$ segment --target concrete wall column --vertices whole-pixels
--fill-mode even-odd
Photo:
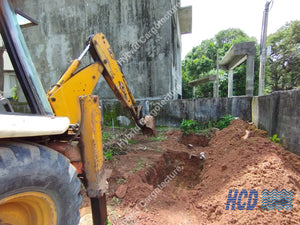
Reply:
[[[213,96],[214,98],[218,98],[219,96],[219,87],[217,79],[215,82],[214,80],[213,91]]]
[[[196,88],[197,87],[193,86],[193,98],[197,97],[196,96]]]
[[[254,60],[254,55],[248,55],[247,60],[247,64],[246,81],[246,95],[249,96],[253,96],[254,88]]]
[[[233,69],[229,69],[228,80],[228,97],[232,97],[233,95]]]

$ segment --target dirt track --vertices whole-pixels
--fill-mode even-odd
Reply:
[[[132,139],[137,142],[129,146],[129,154],[116,156],[111,161],[107,162],[106,167],[113,169],[108,197],[108,208],[110,221],[114,224],[186,224],[190,225],[203,224],[300,224],[300,197],[299,193],[300,187],[300,158],[294,154],[286,151],[280,146],[270,141],[267,137],[266,133],[240,120],[235,120],[229,127],[215,133],[212,139],[206,147],[202,147],[200,142],[194,142],[192,147],[188,147],[180,131],[172,130],[163,134],[168,138],[162,141],[150,141],[146,136],[138,135]],[[261,194],[264,189],[293,190],[293,207],[290,211],[284,210],[261,210]],[[241,191],[245,188],[249,193],[252,188],[258,192],[258,201],[256,207],[252,210],[226,210],[227,197],[230,189]],[[81,213],[86,216],[82,219],[88,220],[88,200],[85,199]],[[199,158],[200,152],[204,152],[206,157],[205,161]],[[242,197],[241,201],[247,203],[247,199]]]

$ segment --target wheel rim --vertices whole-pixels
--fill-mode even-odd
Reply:
[[[55,225],[57,222],[57,214],[54,202],[49,196],[43,193],[37,192],[27,192],[24,193],[13,195],[0,200],[0,224],[7,224],[16,225],[14,224],[23,225]]]

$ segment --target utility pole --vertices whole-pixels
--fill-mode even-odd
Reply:
[[[270,4],[274,1],[272,0],[268,0],[265,5],[262,24],[261,38],[260,55],[260,62],[259,81],[259,91],[258,95],[261,96],[265,95],[264,94],[265,84],[265,72],[266,56],[267,52],[266,47],[267,36],[268,18]]]
[[[4,62],[3,58],[4,48],[2,47],[0,47],[0,98],[1,96],[1,92],[3,92],[2,94],[4,95]]]

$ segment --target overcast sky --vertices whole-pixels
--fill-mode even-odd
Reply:
[[[263,13],[265,6],[266,0],[181,0],[182,6],[193,5],[193,26],[192,34],[188,34],[182,35],[182,58],[195,46],[201,45],[201,41],[214,37],[219,31],[231,28],[239,28],[245,32],[248,36],[257,38],[258,42],[260,41]],[[274,0],[273,5],[269,13],[269,17],[268,34],[274,33],[287,22],[294,20],[300,20],[300,0]]]

